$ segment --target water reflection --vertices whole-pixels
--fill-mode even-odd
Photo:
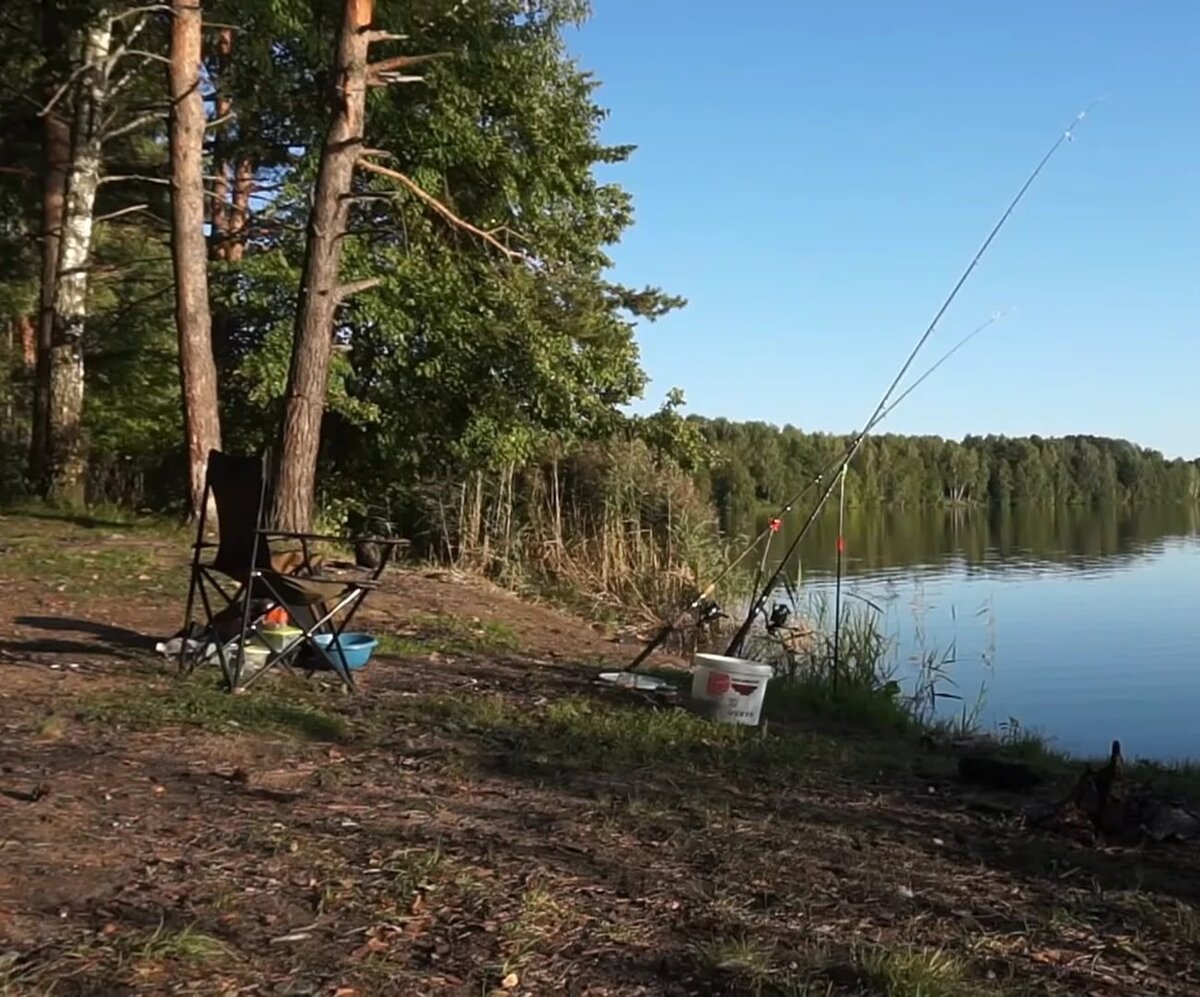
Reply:
[[[899,679],[910,679],[909,661],[927,651],[953,649],[953,688],[971,701],[982,688],[985,705],[980,718],[989,728],[1013,717],[1047,735],[1066,751],[1102,755],[1113,737],[1121,739],[1129,755],[1162,759],[1200,759],[1195,713],[1200,704],[1200,616],[1194,609],[1195,580],[1200,574],[1200,539],[1196,509],[1166,506],[1158,509],[1016,509],[990,514],[981,510],[847,511],[844,595],[880,606],[884,629],[894,637]],[[817,523],[786,570],[793,581],[802,566],[802,599],[831,596],[837,532],[836,512]],[[791,540],[786,528],[771,548],[780,557]]]
[[[966,508],[908,510],[864,509],[846,510],[846,574],[868,574],[883,577],[895,574],[955,572],[968,577],[1066,572],[1088,575],[1113,571],[1148,557],[1161,556],[1177,539],[1197,536],[1200,518],[1195,507],[1178,505],[1153,508],[1104,508],[1046,507],[993,510]],[[830,509],[816,522],[787,568],[789,577],[826,575],[834,570],[837,529],[837,511]],[[779,555],[790,545],[800,524],[787,522],[773,546]]]

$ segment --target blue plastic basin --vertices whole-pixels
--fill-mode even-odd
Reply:
[[[347,665],[351,669],[360,669],[366,666],[378,646],[378,640],[366,633],[342,633],[338,642]],[[332,662],[340,662],[338,648],[332,645],[333,636],[329,634],[318,634],[313,637],[314,641]]]

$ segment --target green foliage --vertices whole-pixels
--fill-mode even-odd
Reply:
[[[967,436],[961,443],[936,437],[883,436],[867,438],[851,465],[846,487],[848,505],[906,507],[952,504],[980,504],[995,507],[1023,504],[1100,506],[1130,504],[1195,503],[1200,495],[1200,461],[1166,460],[1161,453],[1125,441],[1089,436],[1070,436],[1058,439]],[[789,425],[780,429],[760,422],[736,423],[723,419],[706,420],[693,417],[689,421],[710,445],[713,455],[706,477],[724,529],[733,529],[753,521],[756,512],[779,507],[803,489],[816,475],[835,466],[848,445],[847,437],[803,432]]]
[[[378,161],[412,179],[429,198],[390,177],[360,169],[343,254],[343,279],[378,278],[378,286],[349,298],[339,312],[317,485],[327,527],[378,508],[422,550],[453,558],[514,583],[597,597],[659,617],[713,576],[731,540],[790,497],[845,450],[845,437],[683,415],[683,392],[673,388],[657,413],[629,417],[621,409],[646,388],[633,329],[685,303],[655,288],[613,283],[610,252],[634,220],[631,195],[597,176],[599,167],[623,163],[634,149],[602,143],[598,81],[570,57],[563,37],[590,14],[582,0],[418,0],[376,5],[377,27],[405,37],[375,45],[371,57],[439,53],[418,68],[423,80],[371,89],[366,134]],[[215,0],[205,14],[215,24],[237,24],[227,58],[208,37],[203,85],[211,119],[207,168],[211,174],[246,162],[255,182],[241,257],[210,261],[224,446],[241,453],[274,443],[285,385],[312,186],[330,111],[330,61],[341,5],[333,0]],[[169,249],[166,120],[143,112],[162,103],[165,84],[157,60],[129,60],[129,81],[112,108],[111,127],[133,126],[105,145],[107,182],[101,187],[86,340],[87,398],[84,415],[91,499],[166,509],[177,507],[184,466]],[[969,438],[961,442],[885,435],[867,440],[846,479],[850,505],[1194,503],[1200,492],[1199,468],[1114,440]],[[36,10],[28,5],[0,22],[0,47],[9,70],[0,115],[0,324],[30,314],[37,302],[40,147],[39,105],[70,68],[66,51],[44,51]],[[29,430],[29,376],[8,354],[0,378],[0,490],[9,498],[20,494]],[[165,19],[150,15],[137,47],[160,55],[166,51]],[[448,212],[493,236],[507,253],[447,218]]]
[[[837,747],[827,739],[797,735],[775,735],[763,730],[728,724],[715,724],[685,711],[656,712],[632,707],[610,707],[585,698],[564,699],[533,711],[499,697],[475,697],[468,699],[448,697],[421,702],[421,714],[480,741],[483,755],[489,743],[503,743],[508,764],[526,767],[552,766],[581,771],[625,771],[648,765],[663,764],[706,771],[715,768],[758,772],[761,776],[794,777],[803,773],[806,763],[835,753]]]
[[[231,696],[215,685],[198,680],[182,685],[178,683],[158,684],[148,680],[137,695],[97,696],[82,703],[81,715],[84,720],[151,731],[171,727],[194,727],[220,733],[239,731],[268,731],[319,742],[344,742],[350,737],[344,717],[313,705],[294,701],[294,691],[289,691],[286,697],[276,697],[264,689],[242,696]]]

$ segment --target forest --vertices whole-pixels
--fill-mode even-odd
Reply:
[[[565,35],[590,14],[584,0],[237,0],[193,0],[147,5],[124,0],[21,0],[0,9],[0,317],[0,499],[73,507],[108,504],[193,517],[199,509],[207,451],[272,452],[275,475],[274,523],[290,529],[381,521],[428,552],[500,575],[638,600],[652,576],[701,574],[729,535],[787,499],[847,447],[847,437],[683,414],[684,394],[674,388],[653,415],[627,414],[647,385],[634,333],[687,302],[663,289],[613,283],[610,253],[635,218],[630,193],[595,174],[635,153],[600,141],[599,81],[570,57]],[[846,478],[848,503],[868,505],[1196,502],[1199,466],[1109,439],[911,438],[891,435],[866,439]]]
[[[1200,460],[1167,459],[1160,452],[1115,439],[1081,435],[1052,439],[1038,437],[968,436],[959,442],[932,436],[887,435],[867,436],[847,472],[846,500],[849,505],[900,508],[945,504],[1002,507],[1020,504],[1070,506],[1149,505],[1185,502],[1195,504],[1200,494]],[[780,507],[847,449],[851,437],[803,432],[791,426],[780,428],[760,422],[742,423],[691,417],[688,421],[701,433],[709,452],[707,478],[711,498],[724,526],[731,529],[771,506]]]

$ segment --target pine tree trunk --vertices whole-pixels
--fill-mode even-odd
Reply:
[[[16,352],[18,318],[12,318],[5,326],[6,345],[2,353],[3,369],[0,373],[2,380],[2,388],[3,406],[2,410],[3,420],[0,424],[0,439],[7,443],[13,439],[15,428],[13,393],[12,389],[16,367],[14,360]]]
[[[33,371],[35,367],[37,354],[37,324],[35,318],[29,315],[21,315],[16,321],[20,339],[22,364],[27,374]]]
[[[204,492],[207,454],[221,446],[216,369],[212,347],[212,320],[210,312],[204,218],[203,140],[207,122],[200,87],[202,28],[201,4],[196,0],[173,0],[169,74],[172,108],[170,131],[170,152],[172,168],[172,254],[175,283],[175,309],[188,470],[188,510],[193,519],[199,515]]]
[[[40,298],[32,398],[29,479],[36,491],[44,491],[47,485],[49,417],[50,405],[50,359],[53,342],[54,304],[65,202],[66,180],[71,153],[70,127],[56,107],[42,118],[42,153],[43,157]],[[63,43],[61,24],[62,14],[54,0],[42,0],[43,46],[48,61],[55,62]],[[48,101],[53,95],[53,87],[48,87],[45,96]]]
[[[238,160],[234,176],[233,196],[227,235],[228,243],[226,258],[231,262],[240,262],[244,257],[246,245],[250,198],[253,190],[253,165],[249,159],[243,157]]]
[[[82,49],[83,69],[76,82],[72,132],[72,154],[66,182],[66,194],[58,268],[53,304],[53,329],[50,364],[47,498],[53,503],[75,507],[83,504],[86,471],[82,425],[84,401],[84,372],[83,339],[87,314],[88,270],[91,255],[95,200],[102,164],[101,125],[107,89],[108,67],[112,37],[111,13],[102,8],[84,31]]]
[[[223,27],[218,35],[217,52],[216,85],[218,90],[215,103],[216,119],[222,123],[218,125],[214,151],[214,189],[211,207],[211,233],[209,249],[213,259],[222,260],[227,258],[230,219],[229,214],[229,165],[225,140],[222,135],[227,127],[225,120],[231,112],[232,104],[224,77],[231,59],[233,40],[233,28]]]
[[[311,528],[316,469],[330,364],[335,311],[339,302],[341,242],[347,223],[350,191],[355,165],[361,152],[364,129],[369,25],[373,15],[373,0],[344,0],[343,21],[337,43],[333,118],[323,148],[308,229],[275,482],[274,521],[278,529],[302,531]]]

